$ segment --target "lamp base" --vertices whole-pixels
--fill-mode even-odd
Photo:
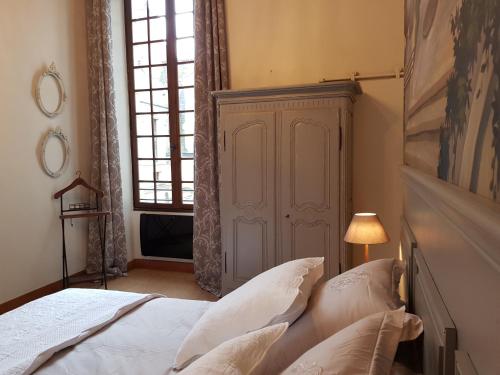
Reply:
[[[369,262],[369,246],[370,245],[366,244],[364,246],[364,261],[365,263]]]

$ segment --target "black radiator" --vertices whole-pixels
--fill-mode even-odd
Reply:
[[[193,259],[193,216],[169,215],[145,214],[141,214],[140,219],[140,231],[141,251],[142,255],[147,256],[163,257],[185,259]]]

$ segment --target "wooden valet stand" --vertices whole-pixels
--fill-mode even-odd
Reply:
[[[80,177],[79,171],[77,177],[70,185],[54,194],[54,199],[60,199],[60,216],[62,231],[62,253],[63,275],[63,289],[67,288],[71,285],[86,282],[100,280],[102,285],[107,289],[106,260],[105,252],[106,240],[106,235],[107,217],[111,215],[111,211],[102,211],[102,200],[104,192],[89,185],[85,180]],[[80,218],[97,219],[98,224],[99,236],[101,248],[101,255],[102,263],[101,272],[97,273],[80,276],[70,277],[68,272],[65,227],[65,221],[69,219],[82,219]],[[70,204],[68,209],[64,208],[63,198],[64,194],[80,186],[87,188],[91,192],[95,193],[95,206],[93,207],[88,203],[84,203]],[[101,233],[101,227],[103,228]]]

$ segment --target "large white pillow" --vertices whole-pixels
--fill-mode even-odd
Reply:
[[[393,259],[380,259],[363,264],[329,280],[314,289],[305,312],[287,331],[285,335],[272,347],[271,352],[256,370],[256,374],[272,374],[281,372],[292,363],[302,354],[315,345],[353,323],[374,313],[398,308],[402,305],[398,292],[399,281],[404,270],[404,266],[401,261]]]
[[[236,337],[223,343],[192,363],[184,370],[179,373],[182,375],[244,375],[250,374],[255,367],[259,364],[266,354],[271,346],[281,337],[288,327],[288,323],[282,323],[274,325]]]
[[[282,322],[293,323],[305,310],[312,288],[323,275],[323,266],[324,258],[306,258],[287,262],[258,275],[239,288],[224,297],[212,305],[196,324],[180,346],[175,361],[174,368],[181,369],[198,357],[208,352],[225,341],[257,329]]]
[[[422,332],[421,319],[414,315],[405,313],[403,308],[397,310],[381,312],[368,316],[345,328],[308,351],[299,358],[280,375],[316,374],[382,375],[386,375],[390,373],[397,347],[402,337],[414,339]]]

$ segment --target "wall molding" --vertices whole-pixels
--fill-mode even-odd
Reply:
[[[134,259],[128,263],[128,270],[139,269],[147,269],[174,272],[190,273],[194,273],[194,263],[183,262],[165,261],[161,260],[141,259]]]
[[[500,221],[500,204],[499,204],[446,182],[418,171],[408,166],[402,166],[401,171],[404,183],[431,207],[445,218],[464,239],[471,244],[472,249],[478,253],[493,269],[500,273]]]
[[[459,350],[455,351],[455,373],[458,375],[476,375],[478,374],[472,362],[468,353],[463,351],[457,351]]]

